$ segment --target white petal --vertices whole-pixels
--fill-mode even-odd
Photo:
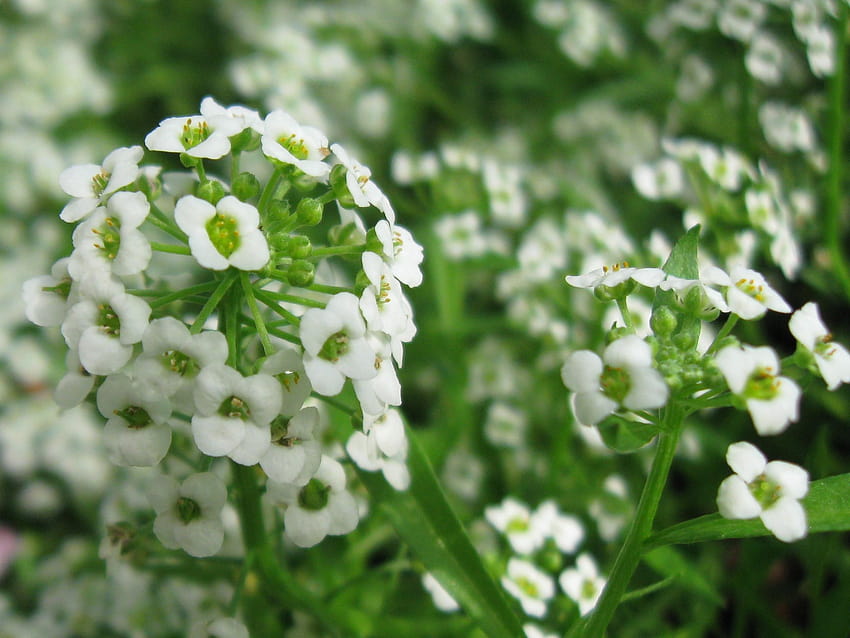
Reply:
[[[616,368],[647,368],[652,366],[652,355],[651,346],[635,335],[628,335],[612,342],[603,353],[602,359],[606,365]]]
[[[761,519],[766,528],[772,532],[780,541],[791,542],[804,538],[808,532],[806,512],[801,503],[793,498],[783,497],[761,513]]]
[[[221,522],[216,520],[200,519],[183,526],[178,526],[174,531],[175,539],[188,554],[195,557],[207,557],[216,554],[223,544],[224,532]]]
[[[759,475],[764,472],[767,462],[765,456],[753,445],[747,442],[742,441],[730,445],[727,450],[726,456],[726,460],[731,469],[743,479],[747,483],[751,482]]]
[[[244,436],[238,446],[237,446],[227,454],[233,461],[242,465],[249,466],[256,465],[269,448],[270,442],[270,432],[268,427],[259,427],[251,423],[245,423]]]
[[[717,498],[717,506],[722,517],[729,519],[749,519],[754,518],[760,514],[762,508],[751,493],[747,484],[736,474],[726,478],[719,486]]]
[[[79,354],[81,363],[85,370],[91,374],[103,376],[115,373],[128,363],[132,355],[133,349],[131,345],[124,345],[117,339],[103,333],[100,328],[95,326],[87,329],[82,335],[79,342]]]
[[[355,529],[359,521],[358,509],[356,501],[350,493],[345,491],[330,494],[329,502],[327,508],[329,515],[327,534],[332,535],[342,535],[347,534]]]
[[[653,409],[661,407],[666,404],[669,392],[662,376],[657,370],[650,368],[630,370],[630,389],[623,401],[623,405],[630,409]]]
[[[801,499],[807,494],[809,486],[809,474],[805,469],[797,465],[783,461],[771,461],[766,466],[764,472],[767,478],[780,487],[782,495],[795,499]]]
[[[809,302],[800,309],[793,313],[789,321],[789,330],[795,338],[798,341],[810,351],[814,350],[818,339],[829,333],[820,316],[817,304],[813,302]]]
[[[250,271],[258,270],[264,267],[269,260],[270,255],[267,242],[262,232],[255,228],[254,232],[248,232],[242,236],[239,247],[232,253],[228,259],[230,264],[241,270]]]
[[[588,350],[580,350],[569,355],[561,368],[561,377],[565,386],[572,391],[583,393],[597,391],[599,387],[599,382],[603,369],[603,364],[598,355]]]
[[[617,409],[617,403],[599,392],[576,393],[573,398],[573,408],[577,421],[584,425],[594,425],[602,420]]]
[[[245,434],[245,423],[241,419],[221,416],[216,414],[211,416],[203,416],[195,415],[192,419],[192,432],[197,447],[205,454],[209,456],[218,457],[227,455],[241,443]]]
[[[285,536],[298,547],[311,547],[322,541],[327,534],[330,517],[327,508],[316,511],[309,511],[291,505],[284,514]]]

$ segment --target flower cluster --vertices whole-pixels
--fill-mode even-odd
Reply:
[[[217,473],[202,471],[212,459],[226,457],[241,466],[258,466],[266,476],[267,500],[284,508],[285,535],[298,546],[311,546],[329,534],[346,534],[358,524],[357,505],[347,488],[344,468],[319,441],[320,411],[309,403],[311,392],[326,398],[340,394],[349,379],[359,407],[349,413],[364,425],[349,441],[350,456],[365,470],[381,470],[398,490],[410,483],[406,465],[407,442],[400,414],[401,390],[396,371],[403,361],[403,347],[416,333],[412,310],[402,287],[421,283],[422,250],[407,230],[397,225],[392,207],[365,167],[316,128],[302,125],[280,109],[265,116],[243,106],[225,107],[206,97],[197,115],[167,118],[144,139],[147,150],[175,153],[191,173],[167,173],[158,166],[140,164],[144,154],[141,146],[116,149],[100,164],[73,166],[61,174],[60,186],[72,198],[59,217],[75,224],[72,254],[23,286],[28,319],[41,326],[59,326],[68,349],[68,370],[55,395],[65,409],[92,397],[106,421],[103,437],[110,461],[120,466],[164,467],[166,472],[150,492],[157,515],[153,530],[165,546],[200,556],[216,554],[224,539],[220,513],[228,495]],[[308,233],[325,220],[325,207],[335,201],[341,222],[330,229],[331,245],[315,247]],[[199,471],[178,481],[167,474],[167,456],[177,448],[196,463]],[[332,256],[357,258],[361,269],[352,280],[329,262]],[[368,231],[359,213],[376,212],[380,220]]]

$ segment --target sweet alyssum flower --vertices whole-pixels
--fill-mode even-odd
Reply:
[[[548,500],[540,504],[532,515],[533,525],[545,531],[547,537],[553,539],[560,552],[570,554],[574,553],[584,538],[585,534],[584,528],[578,518],[561,512],[554,501]]]
[[[498,505],[489,506],[485,508],[485,518],[496,529],[504,534],[515,552],[522,555],[528,555],[542,547],[547,535],[546,526],[540,524],[541,520],[533,521],[531,510],[523,503],[511,497],[507,497]]]
[[[329,165],[321,160],[329,155],[328,141],[324,133],[313,127],[300,125],[294,118],[284,111],[276,110],[268,114],[264,121],[264,129],[261,141],[263,153],[268,157],[283,164],[294,166],[307,175],[317,178],[325,178],[330,170]]]
[[[784,431],[790,423],[798,420],[798,405],[801,392],[799,387],[793,380],[779,376],[780,364],[775,351],[769,347],[729,346],[719,351],[714,361],[724,376],[731,391],[744,400],[757,432],[762,435],[778,434]]]
[[[717,503],[721,516],[732,519],[747,519],[759,517],[763,523],[779,540],[790,542],[804,538],[807,533],[807,519],[805,510],[800,501],[808,492],[809,478],[807,471],[796,465],[782,461],[768,461],[755,446],[746,442],[737,442],[728,447],[726,457],[727,462],[735,474],[724,479],[718,490]]]
[[[362,208],[372,205],[382,212],[391,225],[395,223],[395,213],[387,197],[371,179],[371,171],[352,157],[348,153],[340,144],[332,144],[330,149],[346,169],[346,185],[356,205]]]
[[[822,320],[816,303],[810,302],[792,314],[789,323],[789,329],[797,341],[813,355],[817,367],[829,390],[834,390],[842,383],[850,383],[850,353],[840,344],[833,341],[831,334]]]
[[[201,106],[201,114],[184,117],[171,117],[161,121],[158,127],[149,133],[145,139],[145,146],[152,151],[183,153],[191,157],[201,159],[220,159],[231,151],[230,137],[244,131],[244,123],[237,118],[221,117],[220,107],[211,100],[204,100]]]
[[[59,259],[52,265],[50,275],[42,275],[26,280],[22,287],[22,295],[25,306],[25,314],[28,320],[41,327],[58,326],[64,321],[68,306],[73,304],[71,297],[73,283],[68,270],[69,257]]]
[[[108,154],[101,166],[94,164],[77,165],[66,169],[60,174],[59,181],[61,189],[73,198],[62,210],[59,218],[66,222],[73,223],[85,217],[117,191],[133,183],[137,178],[140,171],[138,164],[143,155],[142,146],[120,147]]]
[[[568,284],[575,287],[595,290],[601,286],[611,290],[630,281],[636,282],[648,287],[656,287],[665,279],[666,275],[661,268],[636,268],[629,266],[628,262],[624,262],[611,266],[603,266],[582,275],[568,275],[564,278]],[[625,289],[623,293],[628,295],[629,289]]]
[[[582,616],[587,615],[595,607],[607,581],[600,575],[596,563],[588,553],[582,553],[577,557],[575,567],[564,570],[559,577],[558,581],[562,589],[579,607],[579,611]]]
[[[530,616],[540,618],[546,615],[548,602],[554,595],[555,591],[554,582],[550,576],[528,561],[512,557],[508,562],[506,573],[501,579],[502,586],[519,601],[525,613]]]
[[[154,532],[162,544],[169,549],[182,549],[192,556],[199,557],[213,556],[222,546],[224,535],[224,529],[221,520],[221,511],[227,499],[227,490],[221,479],[213,473],[205,472],[192,475],[179,484],[170,476],[160,476],[152,483],[148,492],[148,498],[157,513],[154,523]]]
[[[584,350],[575,352],[568,356],[561,370],[562,379],[567,388],[576,393],[573,398],[572,405],[577,420],[584,425],[594,425],[622,406],[631,410],[656,409],[666,404],[669,392],[661,374],[653,366],[652,351],[648,344],[635,335],[629,335],[616,340],[608,345],[601,358],[592,351]]]
[[[406,463],[408,444],[400,411],[390,408],[381,414],[376,416],[364,412],[363,432],[353,432],[346,444],[346,451],[355,463],[362,469],[369,471],[381,471],[388,483],[398,490],[405,490],[410,484],[410,475]]]
[[[259,464],[270,479],[279,483],[289,483],[300,486],[305,485],[316,472],[322,457],[320,440],[316,439],[316,432],[319,422],[319,413],[317,408],[308,405],[290,419],[279,415],[271,424],[271,443],[266,451],[259,459]]]
[[[231,266],[248,271],[259,270],[269,261],[269,248],[264,234],[259,228],[259,213],[255,207],[232,196],[225,196],[214,206],[207,201],[188,194],[177,202],[174,213],[176,224],[188,235],[191,252],[201,266],[215,270],[224,270]]]
[[[708,267],[703,274],[703,280],[711,284],[725,288],[725,298],[728,305],[729,311],[746,320],[758,319],[769,310],[784,313],[790,313],[792,309],[782,297],[769,285],[761,274],[751,269],[736,267],[731,269],[728,274],[719,268],[715,267]]]

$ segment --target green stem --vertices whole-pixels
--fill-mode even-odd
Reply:
[[[269,338],[269,334],[262,316],[254,294],[254,290],[246,272],[241,272],[241,279],[242,288],[253,319],[253,322],[255,326],[265,354],[270,355],[274,353],[274,349]]]
[[[150,245],[153,250],[160,252],[185,255],[191,255],[191,250],[186,245],[177,245],[165,244],[157,242],[150,242]]]
[[[150,213],[145,220],[166,233],[177,239],[183,243],[187,243],[188,237],[181,229],[160,210],[156,206],[151,203]]]
[[[217,287],[201,310],[190,328],[191,334],[196,334],[201,331],[205,322],[216,308],[236,279],[235,273],[228,273],[219,283]]]
[[[360,244],[362,245],[351,246],[347,245],[339,246],[324,247],[314,248],[311,253],[310,258],[321,258],[331,256],[360,254],[366,251],[366,244]]]
[[[299,296],[265,290],[262,292],[268,296],[279,301],[298,304],[309,307],[324,309],[327,304],[317,300]]]
[[[277,337],[281,339],[300,346],[302,345],[300,340],[298,337],[284,331],[273,328],[267,326],[268,331],[270,335]]]
[[[616,298],[616,302],[621,314],[626,327],[632,331],[636,330],[635,329],[633,319],[631,314],[628,308],[627,297],[620,298]]]
[[[265,219],[271,199],[273,196],[282,177],[283,171],[282,167],[277,167],[274,171],[262,192],[258,204],[258,210],[262,218]]]
[[[656,454],[633,520],[618,554],[603,593],[582,634],[583,638],[600,638],[603,634],[626,591],[632,576],[640,560],[643,542],[649,535],[672,462],[683,423],[681,413],[673,406],[668,405],[664,412],[662,423],[663,428],[657,440]]]
[[[296,327],[300,326],[300,318],[291,313],[280,306],[275,299],[267,295],[265,291],[255,290],[254,293],[256,297],[271,309],[271,310],[285,319],[292,325]]]
[[[731,333],[740,318],[734,314],[730,314],[727,318],[726,322],[718,332],[705,354],[712,354],[715,350],[721,341],[723,339]]]
[[[154,309],[172,302],[199,294],[208,292],[218,286],[220,282],[211,281],[186,288],[163,296],[151,301],[150,306]]]
[[[306,287],[309,290],[328,294],[332,295],[337,294],[343,292],[352,292],[349,288],[337,286],[327,285],[318,283],[314,283]]]
[[[850,298],[850,268],[843,252],[841,224],[842,210],[843,154],[844,132],[845,87],[848,8],[846,3],[841,2],[838,9],[839,13],[836,23],[835,68],[830,82],[829,103],[829,169],[827,177],[825,238],[831,259],[834,272],[842,287],[846,298]]]
[[[206,175],[204,164],[202,159],[198,159],[195,165],[196,170],[199,178],[200,183],[203,184],[209,181]]]

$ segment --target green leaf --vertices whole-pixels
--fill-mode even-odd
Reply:
[[[620,453],[631,453],[647,445],[659,432],[658,424],[631,421],[617,415],[611,415],[596,426],[605,444],[608,448]]]
[[[426,567],[476,622],[489,638],[512,638],[523,635],[521,623],[503,592],[486,569],[460,521],[454,513],[430,464],[415,435],[408,430],[410,444],[408,460],[412,483],[406,492],[398,492],[388,485],[382,475],[369,473],[358,469],[358,475],[369,491],[373,503],[391,522],[402,539],[409,545]]]
[[[699,279],[698,252],[700,226],[696,225],[691,228],[677,241],[662,269],[669,275],[687,279]],[[684,314],[676,310],[677,304],[674,291],[665,291],[658,288],[653,304],[653,311],[660,306],[667,306],[676,312],[679,324],[674,334],[686,336],[686,342],[693,343],[694,348],[698,342],[701,326],[701,322],[696,317]]]
[[[644,545],[645,549],[671,544],[703,542],[707,541],[764,536],[771,534],[758,519],[750,520],[726,520],[716,513],[680,523],[651,535]],[[843,474],[812,482],[807,496],[802,500],[807,513],[809,533],[850,530],[850,474]]]
[[[723,599],[713,586],[706,579],[698,568],[693,565],[673,547],[659,547],[645,554],[643,559],[650,567],[663,576],[672,577],[685,588],[698,594],[716,604],[723,604]]]

